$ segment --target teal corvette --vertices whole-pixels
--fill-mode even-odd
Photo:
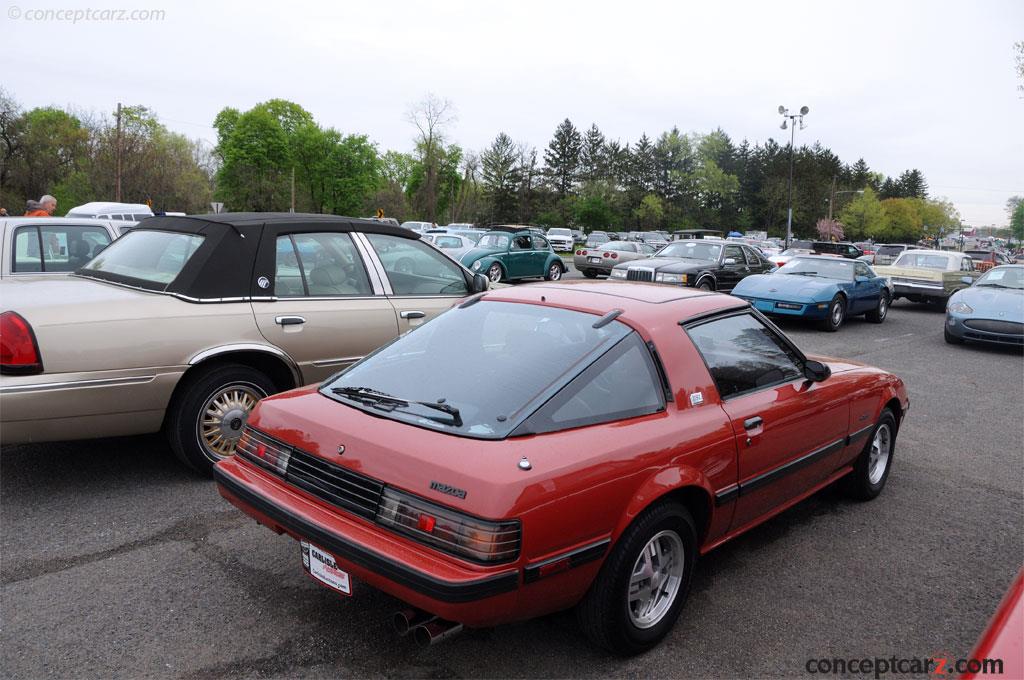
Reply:
[[[522,226],[495,226],[482,236],[476,247],[462,256],[461,263],[475,273],[485,274],[492,283],[510,280],[538,277],[558,281],[567,270],[560,257],[554,253],[548,241],[543,235]]]
[[[948,301],[944,331],[945,341],[951,344],[959,344],[968,341],[1023,347],[1024,343],[1024,265],[1004,265],[990,269],[970,287],[954,293]]]
[[[791,316],[817,320],[823,330],[836,331],[848,316],[864,315],[869,322],[882,323],[886,316],[891,298],[885,279],[878,276],[865,262],[824,256],[797,256],[771,274],[747,276],[732,289],[732,295],[748,300],[758,311],[775,316]]]

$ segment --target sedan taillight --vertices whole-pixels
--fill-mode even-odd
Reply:
[[[12,311],[7,311],[0,314],[0,373],[7,374],[25,375],[43,372],[43,367],[36,339],[30,324],[20,315]]]

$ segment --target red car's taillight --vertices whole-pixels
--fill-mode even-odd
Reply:
[[[0,314],[0,372],[7,374],[26,375],[43,372],[43,367],[35,336],[30,324],[20,315],[12,311],[7,311]]]
[[[391,488],[384,488],[376,519],[380,523],[443,551],[480,563],[498,563],[512,561],[518,556],[521,530],[518,521],[494,522],[471,517]]]

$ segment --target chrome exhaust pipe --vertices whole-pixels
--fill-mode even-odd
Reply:
[[[432,622],[437,618],[436,616],[417,609],[409,608],[395,613],[392,619],[393,628],[398,635],[404,636],[417,627]]]
[[[413,636],[416,643],[422,647],[427,647],[441,642],[457,635],[463,630],[463,624],[438,619],[420,625],[413,628]]]

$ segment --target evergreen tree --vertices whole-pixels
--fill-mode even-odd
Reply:
[[[593,181],[604,179],[608,173],[607,150],[604,135],[600,131],[596,124],[592,124],[591,128],[584,134],[581,155],[581,170],[580,174],[585,181]]]
[[[634,147],[632,154],[630,185],[636,190],[643,194],[650,193],[654,189],[657,179],[657,166],[655,158],[654,147],[647,135],[643,134]]]
[[[884,200],[890,198],[897,198],[901,197],[901,188],[898,183],[898,182],[887,176],[882,183],[879,193],[879,199]]]
[[[544,154],[547,175],[559,196],[563,198],[572,192],[578,177],[583,143],[581,135],[567,117],[556,129],[554,136]]]
[[[519,153],[511,138],[502,131],[481,155],[482,181],[485,194],[490,201],[490,219],[497,222],[514,220],[517,214],[517,199],[521,181]]]
[[[868,186],[871,180],[871,173],[869,168],[863,158],[859,158],[857,162],[851,167],[851,172],[850,183],[852,187],[858,190],[863,189]]]
[[[923,199],[927,198],[927,184],[923,175],[917,168],[903,172],[898,181],[900,188],[901,197]]]

